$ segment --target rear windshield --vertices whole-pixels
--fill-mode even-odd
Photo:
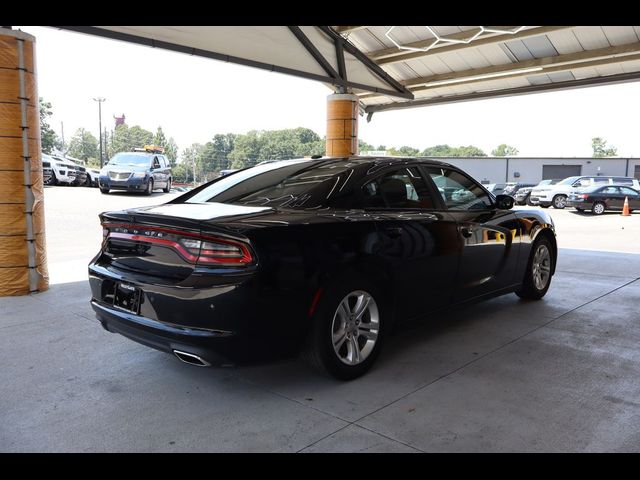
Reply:
[[[565,185],[574,183],[577,179],[582,178],[580,177],[574,176],[576,177],[569,177],[557,183],[560,185]]]
[[[269,163],[238,171],[220,178],[184,201],[188,203],[219,202],[261,206],[275,206],[297,208],[310,208],[324,206],[329,198],[336,195],[347,182],[356,164],[345,160],[320,161],[316,160],[299,159]]]
[[[151,164],[151,158],[146,155],[138,155],[134,153],[118,153],[109,161],[107,165],[130,166],[146,166]]]

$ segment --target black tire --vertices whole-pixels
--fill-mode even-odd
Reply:
[[[104,194],[109,194],[110,189],[108,188],[103,188],[101,187],[99,188],[101,193]]]
[[[149,196],[152,195],[154,188],[154,182],[152,178],[150,178],[148,183],[147,188],[145,191],[145,195]]]
[[[55,171],[52,171],[52,175],[50,180],[48,183],[48,185],[52,185],[53,186],[58,185],[59,182],[58,181],[56,176]]]
[[[542,208],[549,208],[549,205],[538,205]]]
[[[319,371],[341,380],[350,380],[362,376],[371,368],[382,348],[391,321],[381,291],[364,278],[351,278],[334,283],[322,293],[311,321],[312,323],[302,355],[304,359]],[[367,348],[368,338],[361,336],[353,340],[345,339],[336,353],[333,343],[335,333],[334,328],[339,325],[340,321],[338,310],[342,302],[351,295],[360,292],[371,296],[374,303],[372,307],[377,309],[377,336],[373,345],[368,351],[366,357],[359,363],[351,365],[340,359],[342,350],[348,357],[348,351],[352,351],[353,347],[348,344],[353,341],[364,353]],[[376,314],[369,311],[362,316],[362,322],[356,330],[367,324],[371,324]],[[371,328],[368,332],[376,332],[375,328]],[[334,316],[338,323],[334,324]]]
[[[554,208],[559,209],[564,209],[566,205],[567,196],[562,194],[557,194],[559,195],[554,196],[552,202]]]
[[[531,202],[530,198],[530,194],[528,194],[525,199],[525,201],[526,205],[530,206],[534,206],[533,205]]]
[[[595,215],[602,215],[606,210],[606,205],[602,202],[595,202],[592,207],[592,213]]]
[[[93,186],[92,185],[92,181],[90,176],[88,174],[87,177],[85,181],[84,186],[89,187]]]
[[[171,177],[170,177],[167,184],[165,188],[163,188],[163,192],[165,193],[169,193],[171,189],[171,185],[172,181]]]
[[[534,300],[539,300],[547,293],[552,279],[552,273],[554,270],[555,260],[552,246],[550,240],[543,236],[538,239],[533,245],[526,269],[521,289],[515,292],[520,298]],[[534,279],[534,259],[538,250],[545,246],[549,256],[549,262],[548,266],[549,270],[548,277],[543,288],[538,288]]]

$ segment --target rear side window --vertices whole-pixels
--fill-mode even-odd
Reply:
[[[619,192],[618,188],[617,187],[609,186],[611,187],[606,187],[601,190],[600,193],[609,194],[618,194]]]
[[[458,210],[479,210],[490,209],[494,206],[490,197],[480,185],[464,175],[454,170],[444,168],[432,167],[425,167],[425,170],[434,182],[447,207],[448,208]]]
[[[633,179],[628,177],[614,177],[613,179],[613,183],[619,184],[632,185],[633,183]]]
[[[575,182],[572,186],[577,187],[585,187],[590,186],[594,184],[593,179],[587,178],[582,178]]]
[[[596,177],[592,179],[595,184],[610,183],[612,183],[611,182],[609,177]]]
[[[635,196],[639,194],[639,192],[627,187],[620,187],[620,190],[623,195],[626,195]]]
[[[360,197],[353,206],[357,208],[380,208],[403,209],[434,209],[434,203],[427,186],[419,171],[415,166],[391,171],[367,183],[361,188]]]

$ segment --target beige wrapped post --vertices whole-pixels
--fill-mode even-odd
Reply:
[[[37,92],[35,66],[35,37],[21,32],[0,28],[0,296],[21,295],[48,289],[44,219],[44,202],[39,115],[39,104]]]
[[[351,94],[332,94],[327,97],[327,124],[326,147],[326,155],[332,157],[344,157],[358,154],[358,96]]]

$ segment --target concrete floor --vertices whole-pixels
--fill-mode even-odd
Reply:
[[[539,302],[524,302],[513,294],[437,316],[430,322],[408,328],[391,337],[375,367],[365,377],[346,383],[320,376],[297,359],[239,368],[200,369],[101,329],[88,305],[89,291],[87,281],[62,281],[62,273],[47,292],[26,297],[0,298],[0,452],[206,451],[315,452],[466,452],[523,451],[527,452],[640,451],[640,306],[640,255],[561,249],[557,273],[547,296]],[[59,255],[69,266],[86,260]],[[151,203],[137,196],[128,201]],[[70,267],[69,277],[81,274]]]

